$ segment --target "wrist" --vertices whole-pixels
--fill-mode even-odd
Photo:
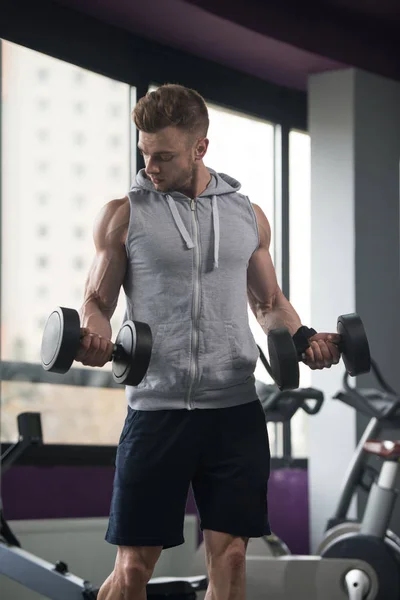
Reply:
[[[294,343],[298,354],[302,355],[304,351],[310,346],[309,339],[317,334],[316,330],[312,328],[305,326],[301,326],[292,337]]]

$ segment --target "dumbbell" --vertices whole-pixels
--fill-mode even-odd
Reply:
[[[62,307],[57,307],[49,316],[46,322],[42,337],[41,352],[42,367],[47,371],[64,374],[70,369],[78,352],[82,335],[79,313],[74,309]],[[151,357],[152,345],[152,337],[151,330],[148,324],[136,321],[127,320],[123,323],[115,341],[114,347],[109,358],[112,363],[112,371],[114,380],[118,383],[133,386],[138,385],[143,379],[147,371]]]
[[[303,351],[299,352],[288,329],[282,327],[270,331],[268,335],[268,345],[270,368],[270,373],[280,390],[298,389],[299,385],[299,361],[304,359]],[[337,322],[337,333],[342,337],[337,347],[341,353],[347,371],[350,376],[354,376],[369,372],[371,367],[371,361],[369,344],[361,318],[354,313],[339,316]]]

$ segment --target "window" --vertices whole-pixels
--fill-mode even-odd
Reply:
[[[88,270],[94,255],[93,228],[95,217],[105,203],[126,193],[131,182],[131,169],[136,170],[131,150],[131,89],[129,85],[115,81],[12,43],[2,41],[1,129],[2,211],[1,228],[2,257],[1,274],[2,337],[1,356],[2,361],[40,363],[40,350],[43,327],[50,312],[59,305],[79,309]],[[43,416],[45,441],[64,443],[114,443],[121,428],[121,418],[126,408],[122,390],[91,388],[3,381],[2,439],[6,441],[16,436],[16,414],[22,410],[40,410]],[[123,294],[112,321],[114,338],[121,324],[125,309]],[[110,106],[117,106],[119,118],[104,120],[104,115],[110,115]],[[105,151],[113,137],[120,141],[111,154]],[[29,181],[29,194],[23,185],[23,181]],[[115,431],[109,421],[116,418]],[[109,363],[104,369],[112,369]]]
[[[84,259],[81,257],[75,257],[73,261],[73,265],[74,269],[75,270],[79,271],[83,269],[84,265]]]
[[[82,177],[85,173],[86,169],[85,165],[81,164],[73,164],[72,167],[73,174],[78,178]]]
[[[37,106],[40,111],[46,111],[49,107],[49,100],[46,98],[41,98],[37,100]]]
[[[85,205],[86,201],[85,197],[81,194],[75,194],[72,199],[72,204],[74,209],[77,208],[81,208]]]
[[[109,145],[114,148],[116,148],[120,146],[121,144],[121,140],[119,136],[115,135],[111,135],[109,138]]]
[[[48,265],[48,257],[46,256],[39,256],[37,259],[37,264],[39,268],[46,268]]]
[[[49,78],[49,69],[44,67],[40,67],[37,71],[37,77],[40,82],[44,82],[48,80]]]
[[[119,117],[123,115],[123,109],[124,107],[122,105],[113,103],[108,107],[108,111],[111,116],[114,117]]]
[[[37,229],[37,233],[38,237],[46,237],[48,234],[48,228],[46,225],[42,224],[40,224]]]
[[[72,73],[74,83],[79,84],[81,84],[85,82],[85,74],[83,70],[81,69],[77,70],[74,70]]]
[[[17,442],[17,415],[22,412],[34,410],[40,412],[42,419],[43,439],[46,444],[70,444],[117,445],[126,413],[126,401],[124,395],[124,389],[105,389],[93,387],[85,387],[42,384],[37,384],[21,381],[2,381],[1,385],[2,409],[2,421],[1,434],[2,440],[9,442]],[[18,360],[23,360],[26,351],[24,339],[14,339],[14,354],[18,356]]]
[[[49,163],[46,161],[39,161],[37,168],[41,175],[45,174],[49,169]]]
[[[37,136],[40,142],[42,142],[46,141],[49,137],[49,133],[48,131],[44,129],[40,129],[37,133]]]
[[[85,141],[86,143],[86,138],[84,134],[81,132],[76,132],[73,136],[73,141],[75,145],[80,146],[84,145]]]
[[[48,289],[46,286],[42,285],[37,288],[37,296],[41,298],[43,298],[47,295],[48,291]]]
[[[46,319],[43,315],[39,317],[38,316],[37,323],[37,329],[41,332],[45,326],[46,320]]]
[[[83,102],[79,101],[80,102],[75,102],[73,105],[73,111],[78,115],[80,115],[84,113],[85,111],[85,106]]]
[[[114,178],[118,178],[120,175],[120,167],[117,165],[112,165],[109,169],[109,173],[110,177]]]
[[[304,323],[313,326],[310,322],[311,312],[311,202],[310,177],[311,173],[310,136],[305,132],[291,131],[289,135],[289,202],[290,294],[290,300]],[[291,422],[292,428],[292,450],[294,458],[308,456],[307,434],[308,416],[302,411],[298,411]],[[311,385],[311,371],[304,364],[300,363],[300,384],[303,388]]]
[[[43,206],[48,204],[49,198],[49,194],[48,194],[45,192],[37,192],[36,196],[37,198],[38,204]]]
[[[75,226],[73,230],[73,236],[77,239],[81,239],[84,237],[85,233],[85,229],[81,226]]]

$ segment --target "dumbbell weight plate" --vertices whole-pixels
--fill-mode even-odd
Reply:
[[[46,322],[42,337],[41,352],[41,362],[44,369],[53,372],[63,374],[67,372],[71,367],[79,348],[80,340],[80,320],[78,312],[73,309],[62,307],[57,307],[49,316]]]
[[[368,341],[361,318],[355,313],[349,314],[338,316],[337,327],[337,331],[341,336],[341,341],[339,346],[346,369],[350,376],[354,376],[369,372],[371,367],[371,361],[369,345]]]
[[[143,379],[149,366],[152,348],[152,337],[151,330],[148,324],[136,321],[125,321],[122,326],[115,341],[115,350],[113,354],[113,359],[112,368],[114,380],[118,383],[133,386],[138,385]]]
[[[268,342],[269,360],[274,379],[280,390],[298,389],[299,385],[299,359],[295,345],[288,329],[284,328],[278,328],[268,332]]]

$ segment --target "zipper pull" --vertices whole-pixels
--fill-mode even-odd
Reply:
[[[195,200],[193,199],[191,199],[191,210],[194,211],[195,211]]]

